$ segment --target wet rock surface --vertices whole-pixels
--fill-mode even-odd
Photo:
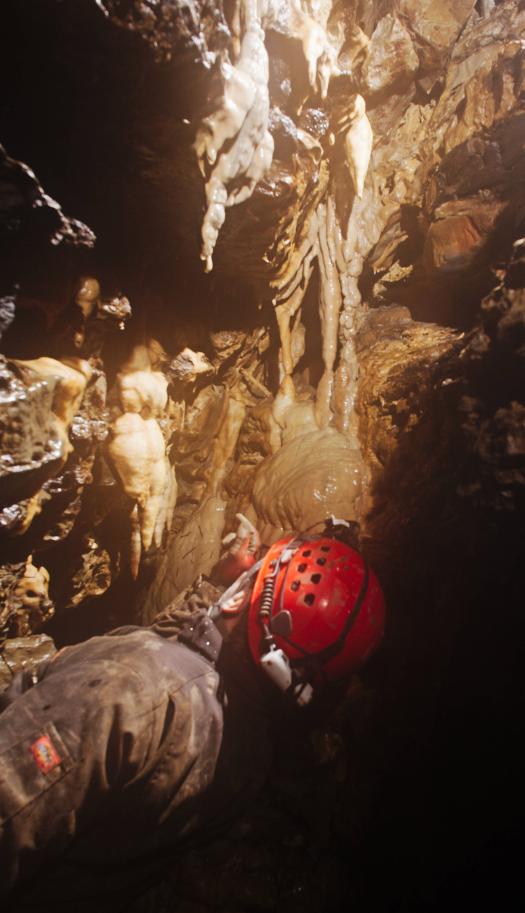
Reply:
[[[344,515],[350,520],[360,513],[357,506],[361,495],[363,470],[360,454],[346,437],[333,429],[316,430],[306,434],[297,434],[259,467],[255,478],[252,498],[258,526],[265,542],[272,541],[296,530],[300,531],[314,528],[327,517]]]
[[[387,590],[389,622],[383,653],[312,721],[280,720],[274,771],[263,796],[224,837],[173,862],[174,872],[135,908],[148,911],[361,910],[516,909],[519,758],[517,750],[523,716],[519,693],[525,457],[525,391],[524,3],[513,2],[300,3],[300,28],[294,32],[287,4],[272,4],[259,16],[269,63],[267,120],[247,104],[250,140],[273,138],[273,160],[263,148],[252,188],[247,161],[238,175],[227,170],[222,183],[235,197],[245,177],[252,194],[234,207],[206,191],[214,163],[196,155],[195,140],[223,107],[225,80],[244,35],[235,24],[234,5],[206,0],[81,0],[77,3],[8,1],[2,11],[3,37],[28,63],[15,67],[2,55],[4,82],[17,72],[17,86],[5,109],[1,152],[0,369],[0,637],[0,685],[54,649],[42,627],[61,645],[126,622],[148,623],[200,573],[209,574],[240,509],[260,525],[266,541],[321,520],[326,511],[361,520],[363,548]],[[204,275],[200,259],[201,225],[207,206],[220,202],[212,273]],[[307,40],[311,33],[323,43],[317,58]],[[84,384],[73,384],[82,361]],[[145,456],[137,485],[138,455]]]
[[[6,637],[26,634],[41,629],[54,613],[53,603],[48,597],[49,573],[45,567],[34,567],[31,555],[24,563],[3,565],[1,578],[0,615],[0,636],[3,641]]]
[[[0,657],[0,693],[4,691],[12,682],[15,675],[22,673],[31,675],[40,664],[50,660],[56,651],[53,641],[50,637],[44,634],[38,634],[21,637],[13,637],[3,642]]]
[[[55,417],[51,408],[56,380],[43,380],[31,372],[24,378],[2,358],[0,365],[2,389],[1,393],[2,463],[2,502],[5,506],[14,504],[35,494],[44,481],[58,469],[63,462],[65,446],[60,437]]]

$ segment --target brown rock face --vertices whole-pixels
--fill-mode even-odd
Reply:
[[[381,308],[376,311],[371,311],[360,332],[358,339],[358,350],[361,354],[359,395],[357,409],[360,419],[360,435],[366,450],[366,463],[372,470],[376,478],[381,476],[403,437],[426,419],[426,401],[434,386],[436,368],[460,347],[461,335],[447,328],[411,321],[405,308]]]
[[[392,86],[409,82],[419,68],[419,59],[409,32],[397,17],[391,14],[383,17],[379,22],[372,36],[369,47],[364,70],[364,78],[367,90],[371,93],[378,93],[384,90],[391,91]],[[385,55],[385,46],[388,47],[388,55]]]
[[[458,36],[475,5],[474,0],[459,0],[455,3],[448,0],[424,0],[418,3],[411,0],[401,0],[400,7],[400,14],[408,20],[411,30],[422,47],[422,57],[426,64],[438,64],[442,62],[442,55],[446,53]]]

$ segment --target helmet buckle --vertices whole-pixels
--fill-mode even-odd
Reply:
[[[308,683],[306,682],[296,686],[294,690],[294,696],[299,706],[306,706],[311,700],[313,696],[313,687]]]
[[[268,651],[261,658],[261,667],[273,683],[283,692],[291,692],[299,706],[304,706],[309,703],[313,695],[313,688],[309,683],[305,682],[294,683],[294,678],[289,659],[282,649],[272,645]]]
[[[287,637],[291,634],[293,625],[292,624],[292,620],[291,613],[286,610],[282,610],[271,618],[270,625],[272,633],[280,636]]]
[[[288,563],[293,556],[297,550],[297,547],[286,547],[283,551],[280,560],[280,565]]]
[[[282,691],[287,691],[292,683],[292,673],[289,660],[283,650],[278,648],[273,644],[268,651],[261,657],[260,661],[262,668],[275,685]]]

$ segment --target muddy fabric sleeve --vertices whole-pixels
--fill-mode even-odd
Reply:
[[[15,701],[0,715],[0,896],[8,894],[14,883],[24,883],[63,853],[77,833],[87,830],[107,804],[108,794],[117,792],[139,774],[150,755],[156,716],[151,693],[141,675],[115,661],[90,656],[89,651],[75,663],[57,661],[56,669]]]

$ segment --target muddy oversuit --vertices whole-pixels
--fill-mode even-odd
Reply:
[[[250,662],[224,642],[203,606],[167,615],[150,629],[128,628],[63,649],[39,674],[39,681],[24,691],[22,679],[15,681],[0,717],[0,894],[5,893],[14,910],[43,909],[82,911],[121,910],[129,899],[156,881],[177,848],[190,844],[236,813],[262,784],[269,760],[266,710]]]

